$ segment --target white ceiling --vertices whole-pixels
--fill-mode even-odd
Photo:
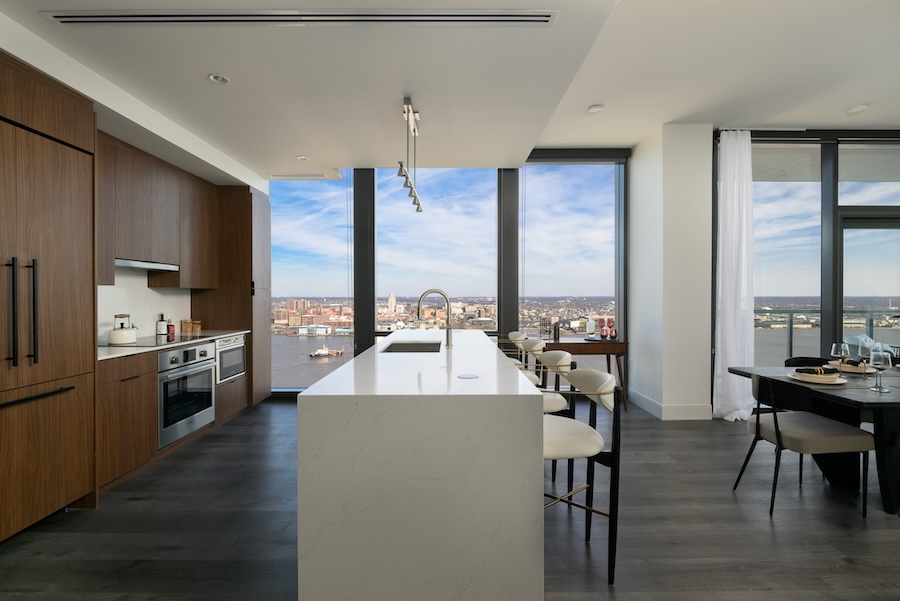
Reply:
[[[333,177],[343,167],[392,167],[407,154],[401,99],[409,95],[421,116],[417,158],[419,167],[519,167],[534,147],[631,147],[665,123],[707,123],[717,127],[875,129],[900,129],[900,0],[495,0],[489,4],[422,0],[360,0],[339,6],[332,0],[254,2],[250,0],[0,0],[0,47],[96,99],[100,128],[218,183],[266,181],[273,173]],[[58,25],[41,11],[133,9],[184,9],[536,9],[558,11],[551,26],[493,27],[185,25],[100,26]],[[216,86],[206,78],[209,73],[224,73],[232,83]],[[863,114],[846,115],[847,107],[869,103]],[[585,108],[598,102],[606,108],[593,116]]]

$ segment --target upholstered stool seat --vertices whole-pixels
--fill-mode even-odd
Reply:
[[[564,410],[568,407],[568,403],[564,396],[557,392],[543,391],[543,413],[556,413]]]
[[[574,457],[592,457],[602,451],[604,447],[604,440],[596,429],[585,423],[564,416],[544,415],[543,431],[544,435],[543,451],[545,460],[551,460],[568,459]]]

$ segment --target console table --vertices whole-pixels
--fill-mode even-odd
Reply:
[[[627,390],[622,363],[623,357],[627,356],[628,345],[627,341],[609,340],[551,340],[546,342],[545,350],[562,350],[570,353],[574,356],[581,355],[606,355],[607,371],[611,373],[611,358],[615,357],[618,378],[618,382],[623,391],[623,405],[627,411]]]

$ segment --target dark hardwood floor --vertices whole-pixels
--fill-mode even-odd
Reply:
[[[881,512],[876,473],[870,479],[868,520],[861,517],[858,494],[832,488],[821,479],[812,461],[806,461],[803,488],[797,486],[797,455],[785,453],[774,517],[767,516],[774,456],[772,446],[760,443],[736,494],[730,490],[750,440],[745,424],[718,421],[662,422],[633,407],[624,416],[619,548],[615,587],[606,586],[606,521],[596,518],[592,546],[583,544],[583,512],[558,506],[545,511],[545,600],[619,599],[625,601],[755,601],[759,599],[864,601],[900,598],[900,518]],[[296,599],[296,412],[294,402],[269,400],[102,496],[100,509],[60,512],[0,544],[0,600],[183,601],[272,601]],[[598,470],[598,488],[606,486],[605,469]]]

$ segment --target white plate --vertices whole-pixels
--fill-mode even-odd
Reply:
[[[855,366],[847,364],[843,364],[840,368],[842,372],[853,373],[863,373],[863,366],[861,365]],[[877,371],[872,367],[867,365],[865,368],[865,373],[871,374]],[[839,362],[837,361],[829,361],[827,366],[838,368]]]
[[[823,384],[835,385],[838,384],[845,384],[848,379],[841,377],[833,378],[833,376],[826,375],[810,374],[798,373],[794,372],[788,374],[788,377],[800,381],[808,383]]]

